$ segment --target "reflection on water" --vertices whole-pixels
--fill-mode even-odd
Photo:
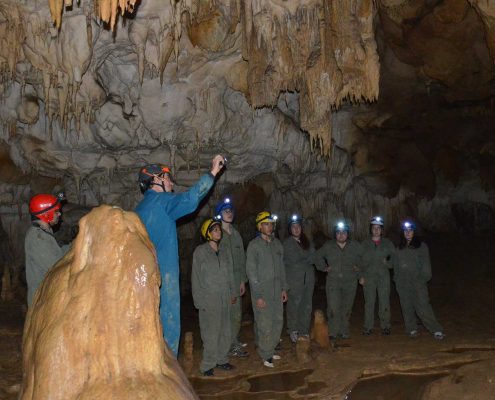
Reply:
[[[345,398],[347,400],[420,400],[426,385],[435,380],[448,375],[447,373],[435,373],[433,374],[414,375],[402,374],[392,374],[376,378],[372,378],[364,379],[358,382]]]

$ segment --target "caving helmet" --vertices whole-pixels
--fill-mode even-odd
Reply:
[[[276,223],[276,222],[278,218],[277,216],[267,211],[261,211],[257,216],[255,221],[257,230],[260,231],[261,223],[267,222]]]
[[[230,210],[234,211],[234,207],[230,198],[228,197],[226,197],[220,202],[216,205],[215,212],[216,216],[221,216],[223,211],[227,209],[232,209]]]
[[[407,220],[403,222],[401,227],[403,231],[412,230],[412,231],[416,231],[416,225],[411,221]]]
[[[203,238],[207,241],[213,240],[210,233],[214,226],[219,225],[221,226],[221,222],[216,218],[210,218],[206,220],[202,223],[201,230],[201,234]]]
[[[170,168],[164,165],[156,164],[150,164],[141,168],[139,172],[138,179],[140,189],[142,193],[146,192],[151,186],[153,181],[153,177],[168,174],[171,178],[171,173]],[[162,182],[163,191],[165,191],[165,188]]]
[[[334,231],[335,233],[340,232],[345,232],[349,233],[350,229],[349,225],[344,221],[338,221],[334,226]]]
[[[384,221],[382,217],[380,216],[375,216],[370,219],[370,225],[378,225],[383,227],[384,225]]]
[[[292,224],[302,224],[303,219],[302,216],[296,215],[298,214],[294,214],[288,219],[288,223],[289,229]]]
[[[55,212],[61,210],[61,202],[63,198],[63,193],[59,196],[55,196],[50,194],[37,194],[31,198],[29,205],[29,210],[32,219],[38,219],[50,224],[54,220]]]

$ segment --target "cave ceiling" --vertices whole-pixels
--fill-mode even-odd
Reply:
[[[27,215],[26,202],[34,192],[64,189],[73,209],[92,207],[101,203],[115,204],[131,210],[141,197],[136,184],[137,169],[147,163],[158,162],[171,165],[179,187],[189,186],[208,167],[213,154],[224,153],[230,161],[209,203],[200,213],[206,215],[220,195],[232,192],[243,205],[246,220],[263,206],[283,214],[302,209],[313,231],[328,233],[328,224],[340,215],[350,219],[359,233],[365,234],[369,215],[380,212],[393,223],[405,215],[420,218],[427,229],[451,229],[463,215],[477,214],[481,203],[489,221],[494,215],[495,99],[495,2],[484,0],[217,0],[67,1],[0,0],[0,214],[4,230],[14,243],[23,231],[17,222]],[[193,228],[183,228],[185,237],[194,235]],[[453,212],[460,202],[463,210]]]

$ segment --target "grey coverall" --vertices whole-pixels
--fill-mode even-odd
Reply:
[[[426,329],[432,333],[444,331],[436,319],[431,305],[429,299],[427,283],[432,277],[430,259],[428,247],[425,243],[421,243],[420,248],[407,247],[397,250],[397,261],[394,267],[394,279],[399,296],[407,333],[417,330],[417,322],[415,314],[420,318]]]
[[[363,270],[362,274],[365,280],[363,288],[365,303],[365,307],[364,330],[372,330],[374,326],[374,314],[376,297],[378,292],[379,306],[379,316],[381,329],[390,329],[390,269],[392,269],[395,262],[395,248],[391,241],[383,237],[377,245],[370,237],[361,243],[362,248]]]
[[[233,272],[233,281],[231,285],[233,287],[236,298],[236,303],[231,306],[230,318],[231,322],[232,346],[235,346],[239,344],[238,336],[240,330],[242,314],[242,299],[240,296],[240,284],[247,281],[246,272],[246,261],[244,247],[242,238],[238,231],[231,225],[231,231],[230,235],[227,231],[223,230],[223,235],[220,244],[220,249],[230,254],[232,260]]]
[[[52,227],[47,227],[45,231],[35,220],[32,225],[28,230],[25,239],[25,252],[26,278],[28,290],[27,295],[28,306],[31,305],[35,294],[39,286],[43,280],[46,274],[57,261],[63,257],[69,246],[60,247],[53,235]]]
[[[287,284],[289,288],[286,310],[287,328],[289,333],[296,331],[302,335],[309,334],[312,311],[312,300],[315,283],[315,273],[312,258],[314,251],[312,244],[308,250],[304,250],[294,237],[290,236],[283,242],[285,271]]]
[[[361,247],[357,242],[348,240],[344,248],[340,248],[335,240],[331,240],[324,244],[315,254],[315,264],[318,269],[324,271],[327,265],[331,269],[327,272],[326,285],[328,328],[331,336],[345,335],[349,336],[349,321],[351,314],[356,292],[358,278],[361,276],[359,270],[362,263],[361,254]]]
[[[233,280],[232,275],[231,259],[229,255],[220,249],[218,255],[207,242],[196,248],[193,254],[192,277],[192,294],[195,306],[199,311],[199,319],[201,336],[203,343],[203,356],[200,366],[201,373],[213,368],[218,364],[228,363],[228,354],[230,350],[231,338],[230,312],[231,300],[234,294],[231,284]]]
[[[283,249],[282,245],[278,239],[274,238],[269,242],[265,240],[260,236],[252,240],[248,245],[246,257],[246,270],[251,290],[251,295],[255,321],[254,328],[258,354],[264,360],[271,358],[279,341],[283,325],[283,312],[282,291],[287,290],[285,274],[285,270],[283,262]],[[256,301],[261,298],[266,302],[266,307],[261,309],[256,306]]]

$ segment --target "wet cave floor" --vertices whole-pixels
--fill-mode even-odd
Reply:
[[[411,339],[405,335],[398,297],[393,287],[391,299],[392,319],[392,335],[381,336],[377,320],[373,336],[361,335],[363,316],[363,290],[358,290],[351,320],[351,338],[335,342],[329,349],[322,349],[312,342],[309,362],[302,363],[298,361],[295,347],[283,330],[280,355],[282,359],[275,362],[274,370],[264,367],[254,348],[251,316],[247,303],[240,340],[248,343],[246,348],[251,356],[241,359],[232,357],[231,362],[237,367],[233,372],[215,370],[215,377],[205,378],[200,376],[201,342],[196,312],[189,297],[183,299],[183,332],[193,332],[194,340],[193,363],[189,363],[180,355],[179,359],[200,399],[330,399],[367,400],[390,399],[404,400],[425,399],[495,399],[495,315],[493,311],[495,279],[495,263],[491,260],[493,238],[475,238],[460,241],[456,238],[433,237],[428,240],[432,258],[433,278],[429,285],[430,297],[437,318],[443,326],[447,337],[441,341],[434,340],[431,334],[422,328],[418,338]],[[22,376],[21,355],[23,308],[19,302],[0,302],[0,399],[16,400]],[[314,308],[326,310],[323,276],[319,276],[314,295]]]

